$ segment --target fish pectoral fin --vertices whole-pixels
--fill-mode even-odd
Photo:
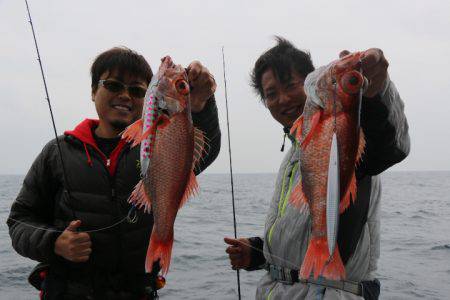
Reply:
[[[207,138],[203,131],[199,129],[194,127],[194,141],[193,162],[193,169],[194,171],[198,167],[200,163],[208,153],[208,149],[210,149],[209,142],[208,144]]]
[[[196,178],[196,177],[193,171],[192,170],[189,176],[188,182],[187,182],[185,191],[180,202],[179,209],[186,203],[190,196],[197,194],[198,190],[198,184]]]
[[[163,114],[161,114],[158,118],[156,124],[158,130],[164,129],[165,127],[171,123],[170,119],[167,115]]]
[[[127,127],[122,133],[120,133],[122,139],[124,139],[128,142],[134,141],[131,147],[133,147],[140,143],[136,141],[140,139],[140,138],[142,134],[143,127],[143,123],[142,119],[139,119],[132,124]]]
[[[128,200],[128,202],[134,205],[138,208],[140,209],[144,206],[144,212],[149,213],[150,213],[151,209],[151,200],[150,198],[145,191],[143,180],[140,180],[135,187]]]
[[[318,125],[322,114],[322,110],[319,110],[313,114],[311,118],[311,125],[309,130],[307,134],[301,144],[302,149],[304,150],[307,146],[311,140],[314,135],[316,130],[318,129]]]
[[[302,115],[294,122],[292,127],[290,131],[290,134],[295,137],[295,139],[299,142],[301,137],[302,131],[303,119],[303,115]]]

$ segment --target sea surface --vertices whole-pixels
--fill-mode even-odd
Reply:
[[[383,189],[382,210],[381,255],[378,272],[382,286],[381,299],[450,299],[450,172],[389,172],[382,175]],[[175,240],[171,266],[167,279],[167,285],[160,293],[161,299],[237,299],[236,271],[231,270],[225,251],[224,236],[233,236],[233,223],[230,180],[229,175],[215,174],[200,175],[201,194],[190,200],[180,211],[176,221]],[[0,180],[0,299],[38,299],[37,291],[28,284],[26,279],[35,262],[20,256],[13,250],[5,223],[11,204],[22,184],[23,176],[11,176],[1,175]],[[237,226],[238,236],[257,236],[263,234],[265,216],[275,181],[275,174],[239,174],[234,177]],[[253,299],[256,284],[265,271],[246,272],[240,271],[242,299]]]

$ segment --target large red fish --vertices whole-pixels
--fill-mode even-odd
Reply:
[[[145,263],[147,271],[151,271],[153,265],[158,259],[163,275],[167,273],[169,268],[174,237],[174,222],[179,209],[198,188],[196,178],[193,170],[204,152],[205,142],[203,132],[195,128],[192,123],[190,102],[189,97],[190,93],[187,75],[185,69],[179,65],[175,65],[168,56],[163,59],[158,72],[152,80],[146,94],[142,119],[129,126],[122,136],[129,141],[133,140],[135,145],[141,143],[141,171],[143,178],[138,184],[130,197],[129,201],[139,207],[144,207],[146,211],[152,211],[154,218],[154,223]]]
[[[360,158],[365,145],[363,133],[359,126],[359,109],[362,90],[365,83],[364,78],[360,72],[360,61],[362,53],[358,52],[346,56],[324,67],[320,68],[306,78],[305,85],[307,99],[302,116],[294,124],[290,133],[295,135],[300,147],[300,158],[301,178],[290,198],[291,203],[304,210],[309,210],[312,222],[310,241],[300,271],[300,277],[307,279],[312,275],[316,280],[319,276],[329,279],[336,280],[346,279],[345,270],[336,242],[336,238],[332,239],[333,245],[328,245],[327,232],[327,219],[330,223],[330,218],[327,213],[327,188],[328,181],[338,182],[335,209],[337,217],[349,206],[350,202],[356,200],[356,185],[355,168]],[[338,181],[333,178],[328,178],[329,171],[330,155],[334,138],[333,147],[337,144],[337,160]]]

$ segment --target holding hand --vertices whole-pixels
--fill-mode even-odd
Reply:
[[[251,249],[249,239],[245,238],[234,239],[225,237],[224,240],[230,246],[226,248],[225,252],[228,253],[231,265],[234,270],[250,267],[251,261]]]
[[[57,255],[61,256],[70,261],[75,262],[86,262],[89,258],[90,254],[92,251],[91,246],[91,242],[90,237],[88,233],[79,233],[75,231],[81,224],[81,220],[77,220],[71,222],[61,235],[56,239],[55,244],[54,251]]]
[[[382,50],[377,48],[372,48],[363,52],[361,66],[363,75],[368,79],[369,85],[367,89],[364,94],[364,96],[370,98],[374,97],[378,94],[382,94],[385,83],[388,77],[388,73],[387,69],[389,64],[384,55]],[[345,50],[339,54],[340,58],[350,53],[349,51]]]
[[[203,109],[206,104],[208,99],[213,95],[216,89],[216,83],[213,76],[206,67],[205,67],[198,61],[194,61],[187,67],[187,72],[190,88],[191,89],[190,94],[191,108],[192,112],[199,112]]]

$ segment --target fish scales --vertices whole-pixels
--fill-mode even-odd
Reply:
[[[337,146],[339,161],[339,188],[340,192],[339,213],[343,212],[356,197],[356,186],[355,167],[360,158],[364,145],[364,139],[362,131],[358,127],[358,114],[359,92],[364,83],[363,75],[359,73],[361,53],[356,52],[317,70],[308,76],[305,82],[305,87],[307,98],[303,114],[294,124],[291,131],[295,136],[301,148],[300,159],[301,180],[294,189],[290,199],[291,203],[303,210],[309,210],[312,222],[310,239],[307,251],[300,270],[300,277],[305,278],[312,276],[316,279],[320,276],[330,279],[337,280],[345,279],[345,269],[340,256],[338,247],[330,247],[335,251],[330,254],[327,238],[327,187],[331,145],[333,134],[337,137]]]
[[[152,157],[149,170],[150,199],[159,199],[153,203],[153,213],[155,217],[155,234],[163,240],[167,239],[170,232],[173,228],[175,218],[188,182],[189,176],[192,170],[193,152],[194,145],[193,140],[193,127],[186,116],[181,114],[173,118],[175,119],[161,131],[157,132],[155,148]]]
[[[187,75],[183,67],[172,62],[169,56],[163,58],[158,72],[152,80],[146,95],[142,119],[129,126],[123,134],[123,138],[133,142],[132,147],[141,143],[141,168],[142,180],[138,183],[128,201],[154,215],[154,221],[153,228],[148,248],[145,265],[147,271],[151,272],[154,264],[158,263],[163,274],[168,273],[174,237],[174,223],[179,209],[188,198],[196,191],[198,187],[194,173],[194,169],[204,153],[205,140],[203,132],[193,127],[189,98],[190,93]]]

